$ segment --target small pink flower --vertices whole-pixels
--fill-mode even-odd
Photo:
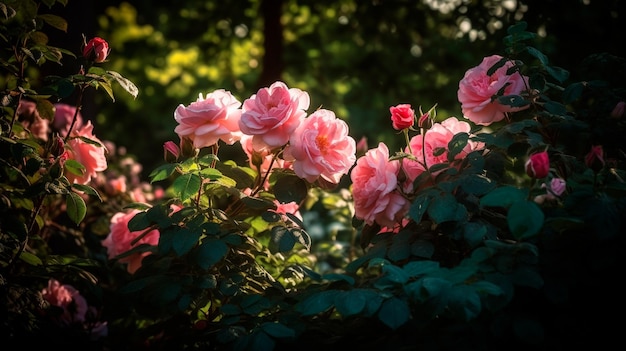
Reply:
[[[332,111],[324,109],[319,109],[305,119],[302,123],[293,133],[289,140],[289,145],[285,151],[285,159],[293,162],[293,168],[296,175],[312,183],[320,177],[333,184],[338,184],[342,176],[348,173],[356,159],[356,141],[348,135],[348,126],[346,122],[336,117]]]
[[[125,212],[119,212],[113,215],[110,221],[110,234],[102,241],[102,245],[107,249],[108,258],[112,259],[130,250],[134,247],[142,244],[146,244],[156,246],[158,243],[160,235],[159,231],[155,229],[150,231],[133,245],[131,242],[137,238],[144,231],[135,231],[131,232],[128,227],[128,222],[137,214],[141,211],[133,209]],[[132,274],[139,268],[144,257],[150,254],[150,252],[144,252],[142,253],[136,253],[119,259],[119,262],[126,263],[128,272]]]
[[[48,281],[48,286],[42,290],[43,299],[50,303],[52,305],[62,308],[63,313],[59,318],[59,322],[67,325],[72,324],[77,322],[81,323],[85,321],[85,317],[88,310],[88,305],[85,298],[81,295],[77,289],[70,285],[62,284],[53,278]]]
[[[240,139],[241,135],[239,128],[239,121],[241,117],[240,103],[230,92],[223,89],[218,89],[204,97],[201,93],[196,101],[187,106],[179,105],[174,112],[174,118],[179,124],[174,130],[182,140],[185,136],[193,141],[193,147],[198,148],[212,146],[221,140],[227,144],[231,145]]]
[[[399,104],[389,108],[391,115],[392,124],[393,128],[397,130],[401,130],[409,128],[413,126],[415,121],[415,111],[412,109],[410,104]]]
[[[389,161],[389,151],[386,145],[381,142],[378,147],[370,150],[362,157],[358,159],[350,175],[352,182],[352,190],[356,217],[363,220],[369,225],[376,223],[383,227],[393,228],[396,224],[400,222],[408,210],[409,201],[397,191],[398,174],[400,170],[400,164],[398,160]]]
[[[550,163],[548,154],[547,150],[530,155],[525,164],[525,168],[526,172],[530,177],[535,178],[544,178],[548,175],[549,171]]]
[[[519,111],[528,108],[528,105],[520,107],[515,107],[504,105],[493,99],[502,88],[504,95],[518,95],[527,88],[528,77],[519,75],[519,73],[507,74],[507,70],[513,66],[512,62],[508,61],[491,75],[487,74],[488,70],[503,58],[498,55],[493,55],[484,58],[480,65],[467,70],[460,82],[457,95],[464,117],[479,125],[489,125],[504,118],[506,113]]]
[[[565,192],[566,188],[566,182],[564,179],[560,178],[553,178],[547,187],[547,191],[546,195],[548,199],[555,199],[555,198],[560,196]],[[546,184],[544,182],[543,187],[546,187]]]
[[[275,148],[284,146],[289,140],[289,138],[306,116],[306,111],[309,107],[310,101],[309,94],[297,88],[288,88],[285,83],[278,81],[267,87],[263,88],[243,102],[241,118],[239,124],[241,131],[245,134],[253,136],[253,146],[255,150],[259,151],[265,148],[270,150]]]
[[[83,50],[83,57],[96,63],[100,63],[105,61],[109,54],[110,50],[108,42],[103,39],[99,37],[94,37],[86,44]]]
[[[65,175],[71,183],[85,184],[89,183],[91,179],[97,175],[97,172],[101,172],[107,169],[107,160],[105,154],[106,150],[102,143],[93,133],[93,126],[89,120],[85,125],[78,129],[75,128],[71,133],[71,138],[67,141],[65,149],[69,159],[73,159],[83,165],[85,169],[82,175],[76,175],[66,170]],[[101,144],[97,145],[86,142],[80,138],[86,138],[92,141]]]

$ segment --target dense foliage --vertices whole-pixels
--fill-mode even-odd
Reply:
[[[488,53],[455,85],[457,108],[464,116],[450,119],[436,102],[389,101],[391,119],[383,117],[402,148],[388,148],[384,142],[368,147],[341,133],[344,123],[304,90],[271,84],[282,92],[280,101],[267,98],[263,89],[239,100],[227,90],[209,89],[204,96],[172,106],[179,141],[164,144],[165,162],[149,172],[149,184],[137,177],[140,165],[119,146],[97,138],[99,124],[79,120],[84,93],[94,91],[115,102],[115,86],[136,97],[137,87],[117,72],[101,68],[116,49],[101,38],[85,38],[78,53],[49,45],[47,31],[67,29],[67,21],[45,11],[65,0],[0,2],[3,74],[0,182],[0,262],[1,334],[4,340],[27,346],[60,346],[71,349],[248,350],[343,348],[378,349],[563,349],[589,342],[609,345],[620,335],[608,312],[623,307],[617,286],[624,256],[625,166],[625,59],[607,54],[592,55],[583,61],[577,81],[532,44],[536,37],[522,21],[507,29],[502,56]],[[29,69],[71,58],[81,61],[80,69],[67,77],[44,76],[36,83]],[[253,119],[289,101],[282,113],[304,115],[281,123],[280,133],[266,120]],[[205,125],[195,118],[207,114],[213,119]],[[106,157],[106,168],[92,161],[97,157]],[[410,105],[430,108],[414,115]],[[245,162],[236,162],[225,155],[241,155]],[[65,125],[55,126],[66,109]],[[240,118],[239,130],[229,122]]]

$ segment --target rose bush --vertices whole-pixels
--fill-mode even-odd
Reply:
[[[1,57],[8,78],[3,79],[0,182],[0,256],[1,336],[26,348],[38,346],[102,350],[265,350],[333,348],[392,349],[563,349],[593,341],[597,347],[612,344],[620,334],[605,312],[619,309],[622,299],[616,286],[623,261],[625,196],[623,138],[608,137],[624,133],[625,81],[592,69],[597,62],[625,65],[623,59],[600,55],[589,57],[585,80],[569,82],[569,71],[550,65],[548,58],[529,43],[535,37],[522,22],[508,29],[503,55],[490,55],[460,78],[458,95],[462,116],[437,117],[436,105],[416,118],[411,104],[390,104],[389,127],[402,132],[407,147],[394,153],[382,141],[369,149],[364,138],[357,145],[346,122],[327,108],[310,111],[309,93],[278,81],[243,100],[222,88],[199,95],[198,100],[172,108],[178,139],[163,144],[164,164],[149,172],[149,182],[140,180],[141,164],[122,147],[96,137],[97,125],[80,117],[84,90],[94,88],[112,95],[111,83],[117,82],[135,97],[139,92],[130,81],[97,65],[114,55],[101,37],[84,43],[81,70],[70,77],[51,77],[40,86],[30,85],[20,67],[77,56],[41,41],[43,29],[64,28],[66,21],[51,14],[39,15],[34,1],[9,1],[2,22],[5,45],[14,45],[13,35],[22,35],[21,47]],[[235,148],[247,157],[240,162],[220,157],[224,148]],[[58,104],[71,98],[75,105]]]

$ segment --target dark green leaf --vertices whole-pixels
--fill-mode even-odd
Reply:
[[[527,199],[525,192],[518,188],[511,186],[502,186],[494,189],[481,198],[480,205],[484,207],[502,207],[506,208],[510,207],[513,203]]]
[[[172,247],[177,255],[181,256],[185,254],[191,250],[194,246],[198,244],[199,239],[201,235],[201,231],[193,231],[183,227],[181,228],[179,227],[175,232],[175,239],[172,244]]]
[[[457,219],[457,209],[458,203],[454,196],[448,193],[445,193],[440,196],[434,198],[428,208],[428,214],[432,220],[436,223],[441,223]]]
[[[82,197],[74,192],[69,192],[66,196],[66,212],[69,217],[74,223],[78,225],[84,218],[86,214],[86,210],[87,210],[85,202]]]
[[[151,183],[167,179],[168,178],[176,171],[176,164],[167,164],[159,166],[150,173],[149,178],[151,179]]]
[[[448,143],[448,153],[447,158],[449,162],[453,161],[458,154],[466,147],[469,139],[469,134],[462,132],[454,135],[452,139]]]
[[[336,296],[338,292],[334,290],[326,290],[319,292],[315,293],[305,299],[296,306],[297,310],[301,312],[305,316],[310,316],[318,314],[323,312],[327,310],[332,307]]]
[[[278,178],[274,187],[274,193],[277,200],[283,203],[288,203],[292,202],[301,203],[306,197],[308,193],[308,186],[304,180],[294,175],[286,175]]]
[[[278,338],[292,338],[296,336],[296,334],[294,330],[278,322],[264,322],[260,327],[264,332],[273,337]]]
[[[358,314],[365,308],[367,302],[365,294],[359,289],[350,290],[339,292],[335,297],[335,305],[336,309],[342,316],[346,317]]]
[[[536,235],[537,235],[543,226],[544,218],[544,214],[537,204],[531,201],[517,201],[512,204],[507,215],[507,221],[509,229],[514,237],[519,240],[527,239]]]
[[[392,297],[384,301],[378,313],[378,316],[381,321],[382,322],[389,327],[394,330],[402,326],[409,320],[410,316],[410,310],[408,305],[406,301],[400,299],[395,297]]]
[[[196,262],[202,269],[209,269],[223,258],[227,254],[229,249],[228,245],[221,240],[215,239],[207,239],[202,242],[202,244],[194,251],[195,255]]]

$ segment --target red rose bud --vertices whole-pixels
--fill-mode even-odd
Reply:
[[[544,178],[548,175],[550,166],[549,157],[547,151],[543,151],[538,153],[532,154],[526,162],[525,167],[526,172],[530,177],[535,178]]]
[[[596,146],[592,146],[590,152],[586,155],[584,160],[586,165],[590,168],[597,172],[604,167],[605,163],[603,149],[604,148],[600,145]]]
[[[86,44],[83,50],[83,57],[96,63],[100,63],[105,61],[108,56],[110,51],[109,44],[103,39],[99,37],[95,37]]]
[[[401,104],[394,106],[390,107],[391,116],[392,124],[393,128],[397,130],[401,130],[409,128],[413,126],[415,121],[415,113],[410,104]]]

